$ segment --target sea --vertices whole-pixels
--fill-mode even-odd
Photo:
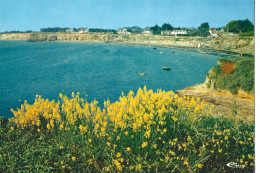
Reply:
[[[153,47],[136,45],[89,43],[73,42],[37,42],[15,41],[0,41],[0,116],[8,117],[12,117],[13,115],[10,109],[20,108],[24,101],[27,100],[29,104],[33,104],[35,99],[36,94],[40,95],[44,98],[58,100],[59,94],[60,93],[70,96],[72,92],[80,92],[82,97],[87,97],[89,102],[95,99],[99,102],[99,106],[103,107],[103,102],[108,99],[112,102],[117,101],[123,91],[126,95],[131,89],[135,94],[139,87],[143,88],[145,86],[149,89],[156,91],[160,89],[167,91],[171,90],[175,91],[183,89],[186,87],[205,82],[207,72],[216,64],[218,59],[229,55],[223,52],[208,50],[206,54],[201,54],[198,49]],[[168,71],[163,69],[163,66],[172,68]],[[144,72],[147,75],[139,75]]]

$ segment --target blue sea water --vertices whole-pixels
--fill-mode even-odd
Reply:
[[[36,42],[14,41],[0,41],[0,115],[7,117],[13,116],[9,108],[18,108],[27,99],[29,103],[33,103],[36,94],[42,95],[42,97],[52,99],[57,99],[60,92],[69,96],[73,92],[80,92],[83,97],[87,94],[88,101],[97,100],[102,104],[104,100],[109,99],[113,102],[117,100],[122,92],[127,93],[131,90],[135,92],[141,87],[146,85],[148,89],[156,90],[161,89],[167,91],[171,90],[176,91],[192,85],[204,82],[208,71],[217,63],[218,56],[207,54],[201,54],[195,49],[184,50],[177,48],[172,49],[164,48],[159,48],[155,50],[151,47],[145,46],[106,44],[72,43],[56,42]],[[171,67],[171,71],[166,71],[161,68],[165,66]],[[146,72],[147,76],[140,76],[141,72]]]

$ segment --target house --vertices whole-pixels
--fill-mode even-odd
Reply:
[[[161,34],[164,35],[168,36],[172,36],[175,35],[173,36],[182,35],[186,35],[189,33],[185,30],[168,30],[170,31],[167,30],[165,31],[161,31]]]
[[[151,28],[147,28],[143,30],[145,31],[141,32],[146,35],[152,34],[151,30],[149,29]]]
[[[219,37],[217,33],[216,34],[216,29],[210,29],[209,32],[211,36],[211,37],[215,38]]]
[[[132,33],[128,32],[126,28],[121,28],[117,30],[117,34],[119,34],[128,35]]]
[[[74,31],[71,29],[66,29],[66,31],[65,29],[66,33],[70,33]]]
[[[89,32],[88,28],[80,28],[78,31],[78,33],[88,33]]]

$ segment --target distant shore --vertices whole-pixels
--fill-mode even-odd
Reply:
[[[80,33],[40,33],[4,33],[0,34],[0,40],[22,40],[36,42],[42,41],[46,41],[51,42],[51,41],[60,42],[71,42],[94,43],[102,43],[125,44],[140,45],[162,47],[177,47],[194,48],[198,48],[198,45],[205,49],[209,49],[222,51],[233,52],[238,54],[242,56],[245,55],[254,55],[254,37],[249,37],[241,38],[238,36],[231,38],[222,37],[218,38],[206,38],[198,37],[180,36],[176,37],[172,36],[152,35],[135,34],[129,35],[112,34],[98,33],[78,34]]]

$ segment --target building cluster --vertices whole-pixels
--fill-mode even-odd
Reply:
[[[145,35],[150,35],[152,34],[152,30],[151,32],[150,28],[143,29],[141,30],[137,28],[131,29],[131,33],[128,28],[121,28],[117,30],[117,34],[125,35],[129,35],[135,32],[141,33]],[[166,31],[161,31],[161,35],[168,36],[189,35],[187,30],[164,30]],[[89,29],[87,28],[80,28],[76,31],[72,29],[66,29],[66,33],[89,33]],[[216,29],[209,29],[210,36],[214,38],[218,38],[220,36],[217,33]]]
[[[71,32],[78,33],[88,33],[89,31],[89,29],[87,28],[80,28],[76,31],[75,31],[72,29],[68,28],[67,30],[66,28],[66,33],[73,33]]]

